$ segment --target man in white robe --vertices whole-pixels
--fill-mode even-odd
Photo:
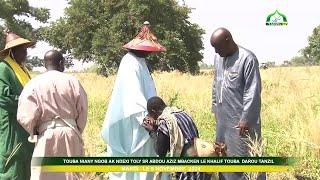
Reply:
[[[154,83],[147,66],[145,59],[151,52],[160,52],[166,50],[162,46],[151,39],[140,37],[146,35],[142,33],[151,33],[148,26],[146,24],[135,40],[135,42],[132,41],[125,45],[125,48],[129,49],[129,51],[123,58],[120,64],[111,97],[109,103],[105,119],[102,130],[102,135],[104,140],[107,144],[107,155],[113,157],[158,157],[153,147],[152,141],[142,125],[144,119],[148,112],[146,107],[148,99],[156,95],[156,91]],[[110,180],[148,180],[153,178],[154,173],[140,172],[119,172],[115,173],[109,173]]]

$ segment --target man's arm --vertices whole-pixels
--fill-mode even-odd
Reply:
[[[216,118],[216,107],[217,102],[216,91],[217,75],[217,71],[216,67],[215,69],[216,65],[214,65],[214,70],[213,68],[214,74],[213,82],[212,95],[212,113],[214,113],[215,115]],[[216,64],[216,61],[215,62]]]
[[[10,83],[10,76],[9,69],[6,68],[2,66],[0,69],[0,108],[1,108],[9,112],[14,113],[16,112],[18,105],[19,96],[13,94],[13,88],[11,84]]]
[[[244,109],[242,113],[241,119],[240,121],[248,124],[248,125],[256,123],[260,115],[261,107],[261,79],[260,75],[258,62],[255,56],[254,58],[249,59],[245,64],[244,72],[245,82],[243,100],[243,105]]]
[[[155,124],[155,120],[151,117],[147,115],[142,125],[149,133],[150,137],[151,137],[153,142],[153,146],[157,154],[161,157],[165,157],[170,148],[170,141],[168,129],[166,124],[165,121],[161,120],[160,120],[158,125]]]
[[[79,81],[77,79],[76,83],[74,91],[75,91],[76,97],[78,97],[77,101],[76,108],[78,112],[77,126],[78,126],[80,132],[83,133],[85,127],[87,122],[88,106],[88,102],[87,95],[84,89]]]
[[[25,87],[20,96],[19,101],[17,113],[17,120],[21,125],[30,135],[35,133],[34,129],[36,125],[36,121],[40,119],[41,113],[41,107],[38,99],[36,93],[32,87],[32,84],[29,82]]]
[[[158,131],[158,132],[154,130],[149,132],[150,136],[152,139],[154,148],[156,152],[159,156],[160,157],[166,157],[166,155],[170,147],[169,148],[169,144],[170,140],[169,137],[160,131]]]

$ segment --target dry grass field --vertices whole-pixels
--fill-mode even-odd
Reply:
[[[268,173],[268,179],[276,180],[304,178],[302,179],[320,179],[320,67],[286,67],[282,68],[271,68],[267,70],[261,70],[263,84],[262,101],[262,130],[265,156],[281,156],[300,157],[301,161],[289,173]],[[201,137],[208,141],[214,142],[215,138],[215,121],[214,117],[211,113],[211,95],[213,79],[213,72],[209,70],[198,76],[193,76],[176,72],[170,73],[157,73],[153,74],[158,96],[163,97],[167,103],[184,109],[193,117],[198,128]],[[106,146],[101,137],[101,130],[109,98],[111,94],[115,77],[105,78],[92,73],[78,73],[74,74],[82,83],[88,95],[89,101],[89,116],[87,125],[84,133],[85,147],[88,156],[96,156],[106,151]],[[104,179],[108,176],[103,173],[87,174],[85,179]]]

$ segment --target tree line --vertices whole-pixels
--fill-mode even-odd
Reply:
[[[130,41],[139,31],[143,22],[148,20],[151,24],[151,29],[163,45],[167,48],[167,52],[163,53],[154,53],[148,59],[152,71],[156,70],[163,71],[179,70],[181,72],[188,72],[192,74],[198,74],[203,56],[202,50],[204,49],[203,40],[202,36],[205,32],[198,24],[189,22],[189,16],[192,9],[184,3],[180,4],[175,0],[155,0],[151,1],[143,0],[89,0],[67,0],[69,6],[65,9],[64,16],[44,27],[35,28],[28,22],[20,17],[27,17],[32,18],[41,23],[47,23],[50,16],[49,10],[45,8],[38,8],[30,6],[28,0],[0,0],[0,31],[3,32],[7,29],[28,39],[48,42],[52,46],[59,49],[65,54],[70,66],[73,58],[85,62],[93,61],[97,66],[97,73],[107,76],[115,73],[120,63],[122,56],[127,52],[121,47],[126,43]],[[319,65],[320,61],[320,26],[317,26],[308,38],[308,46],[301,50],[302,57],[296,57],[287,62],[287,64],[294,65]],[[29,57],[29,68],[41,64],[41,58],[35,57]],[[5,34],[0,32],[0,48],[4,48],[5,44]],[[271,61],[270,66],[274,65]]]

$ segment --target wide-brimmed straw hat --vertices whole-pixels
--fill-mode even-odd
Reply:
[[[25,45],[26,47],[30,47],[35,45],[36,43],[37,42],[32,42],[26,39],[22,38],[19,36],[13,33],[7,33],[6,42],[5,48],[4,49],[0,51],[0,56],[4,56],[8,54],[9,50],[14,47],[21,45]]]
[[[148,21],[146,21],[140,32],[135,37],[135,38],[128,43],[123,46],[124,48],[128,49],[144,51],[155,52],[162,52],[166,51],[165,47],[163,47],[159,42],[158,44],[157,39],[154,34],[153,35],[150,29],[150,25]]]

